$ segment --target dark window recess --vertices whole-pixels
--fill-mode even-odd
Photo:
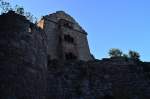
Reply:
[[[78,58],[74,55],[74,54],[70,52],[71,53],[66,53],[65,56],[66,60],[73,60]]]
[[[49,65],[51,61],[51,59],[50,55],[47,55],[47,61]]]
[[[74,43],[74,41],[73,37],[72,37],[69,35],[64,35],[64,40],[70,43]]]
[[[66,22],[66,23],[63,24],[64,26],[72,29],[73,27],[71,23]]]

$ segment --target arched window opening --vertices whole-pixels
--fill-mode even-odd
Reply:
[[[64,35],[64,40],[70,43],[74,43],[74,38],[69,35]]]
[[[73,27],[71,23],[66,22],[62,25],[64,25],[64,27],[68,27],[68,28],[72,29]]]

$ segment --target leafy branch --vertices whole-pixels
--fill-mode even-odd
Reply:
[[[37,18],[33,16],[34,15],[29,12],[27,12],[25,11],[23,6],[15,5],[15,7],[12,7],[9,2],[3,1],[5,0],[0,0],[0,10],[1,14],[4,13],[6,13],[10,11],[15,11],[15,13],[25,16],[28,20],[34,23],[37,22]]]

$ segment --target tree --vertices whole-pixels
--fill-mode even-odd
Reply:
[[[3,1],[5,0],[0,0],[0,9],[1,13],[6,13],[11,10],[16,12],[16,13],[24,16],[31,22],[35,22],[36,23],[37,22],[37,18],[33,16],[30,12],[25,12],[24,8],[23,7],[23,6],[16,5],[16,6],[12,8],[9,2]]]
[[[129,58],[130,57],[126,54],[123,54],[122,56],[127,62]]]
[[[12,8],[9,2],[6,2],[2,0],[0,0],[0,9],[1,13],[6,13],[10,10],[12,10]]]
[[[135,60],[139,60],[140,56],[140,54],[138,52],[130,50],[129,53],[129,58]]]
[[[32,22],[33,22],[34,19],[32,14],[30,12],[26,12],[25,14],[26,18]]]
[[[128,58],[128,55],[127,54],[123,54],[122,57],[127,58]]]
[[[109,56],[113,58],[114,57],[121,57],[122,55],[122,51],[119,49],[113,48],[109,50]]]
[[[15,12],[21,15],[24,15],[24,8],[22,6],[16,5],[15,8]]]
[[[126,54],[123,54],[122,57],[128,59],[130,57]]]

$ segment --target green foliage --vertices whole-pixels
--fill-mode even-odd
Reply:
[[[22,6],[16,5],[15,8],[15,12],[21,15],[24,15],[24,8]]]
[[[129,56],[127,54],[123,54],[122,57],[127,60],[129,59]]]
[[[25,14],[26,18],[32,22],[33,22],[34,19],[32,14],[29,12],[25,12]]]
[[[122,57],[127,58],[128,58],[128,55],[127,54],[123,54]]]
[[[122,51],[119,49],[113,48],[109,50],[109,56],[112,57],[121,57],[122,55]]]
[[[1,13],[6,13],[10,10],[12,10],[12,8],[9,2],[8,2],[1,0],[0,1],[0,9]]]
[[[139,60],[140,56],[140,54],[138,52],[130,50],[129,53],[129,58],[135,60]]]
[[[11,10],[16,12],[16,13],[24,16],[30,21],[34,23],[35,22],[37,22],[37,18],[33,16],[30,12],[25,12],[24,8],[23,7],[23,6],[16,5],[13,9],[10,4],[11,3],[1,0],[0,1],[0,9],[1,13],[6,13]]]
[[[126,59],[126,60],[130,59],[135,60],[140,60],[140,54],[138,52],[130,50],[128,53],[128,54],[121,53],[123,52],[121,50],[116,48],[113,48],[109,50],[109,55],[111,58],[118,57],[122,57]]]

